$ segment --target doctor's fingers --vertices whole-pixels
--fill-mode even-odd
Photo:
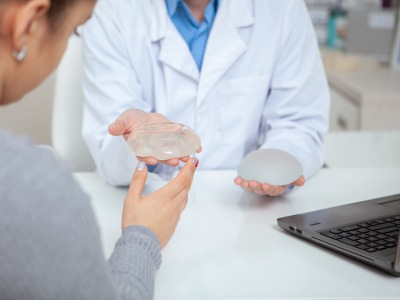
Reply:
[[[146,123],[170,123],[171,121],[166,117],[163,114],[154,112],[155,113],[149,113],[147,117]]]
[[[284,189],[275,190],[269,189],[265,190],[260,188],[252,189],[249,188],[248,191],[256,194],[262,196],[269,196],[273,197],[281,195],[284,191]]]
[[[280,186],[275,186],[267,184],[262,184],[261,189],[267,194],[271,196],[278,196],[284,193],[288,187],[290,185]]]
[[[247,191],[258,195],[268,195],[273,194],[273,190],[272,192],[269,187],[265,190],[262,188],[262,184],[259,182],[254,180],[250,181],[245,180],[239,176],[234,179],[235,184],[239,185],[240,186]]]
[[[301,186],[305,184],[305,179],[303,175],[293,183],[295,186]]]
[[[258,195],[272,195],[273,193],[273,192],[270,188],[266,189],[263,189],[263,184],[257,181],[250,181],[249,184],[249,188],[251,188],[253,193],[257,194]]]
[[[249,186],[252,188],[255,193],[261,195],[278,196],[282,194],[287,188],[290,185],[280,186],[273,185],[266,183],[261,183],[253,180],[249,182]]]
[[[241,181],[241,187],[250,192],[254,193],[258,195],[277,196],[281,195],[285,190],[286,190],[287,186],[274,186],[266,183],[262,184],[259,182],[254,180],[250,181],[243,180],[239,177],[235,179],[235,183]]]
[[[121,136],[123,135],[125,139],[127,139],[130,133],[131,133],[135,123],[127,117],[120,116],[119,118],[109,125],[108,130],[111,135],[116,136]]]
[[[235,178],[235,183],[239,185],[244,189],[249,192],[254,193],[257,188],[259,188],[260,184],[258,186],[256,181],[249,181],[245,180],[240,177],[236,177],[238,178]]]
[[[170,159],[166,160],[158,161],[164,164],[166,164],[172,166],[177,166],[179,164],[180,160],[181,159],[175,158]]]
[[[114,122],[110,124],[108,129],[110,134],[115,136],[126,135],[130,133],[134,127],[146,123],[146,119],[149,113],[143,111],[138,109],[128,109],[122,113]]]
[[[157,163],[160,163],[172,166],[177,166],[179,163],[179,159],[175,158],[167,160],[158,160],[157,158],[149,156],[150,157],[145,157],[137,156],[138,161],[142,161],[149,165],[153,165],[152,166],[159,164]]]
[[[200,153],[202,150],[202,146],[200,146],[196,151],[196,153]]]
[[[118,136],[130,133],[131,128],[135,119],[139,118],[139,113],[132,109],[128,109],[119,116],[114,122],[109,125],[108,130],[111,135]]]
[[[234,183],[237,185],[238,185],[242,187],[241,185],[243,181],[243,179],[239,176],[238,176],[234,179]]]
[[[153,157],[145,157],[137,156],[138,161],[142,161],[146,164],[151,165],[155,166],[154,165],[158,164],[159,160]]]

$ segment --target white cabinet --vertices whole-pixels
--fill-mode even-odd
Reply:
[[[366,73],[354,74],[344,74],[341,76],[337,74],[327,73],[330,86],[331,96],[330,128],[332,131],[343,130],[400,130],[400,72],[387,69],[385,70],[376,70],[370,74]]]
[[[331,131],[346,130],[400,130],[400,71],[393,70],[386,66],[373,61],[358,57],[353,57],[328,51],[322,51],[322,55],[332,96],[330,120]]]
[[[347,98],[334,88],[331,88],[331,99],[330,122],[330,131],[349,130],[356,130],[360,129],[360,107],[355,103],[351,99]]]

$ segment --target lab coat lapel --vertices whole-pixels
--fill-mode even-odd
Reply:
[[[198,68],[186,43],[179,33],[170,19],[167,12],[165,0],[153,0],[153,5],[154,9],[152,18],[151,37],[153,43],[158,43],[160,48],[158,59],[162,63],[169,66],[177,71],[186,75],[194,80],[198,81],[200,76]]]
[[[197,102],[198,107],[202,103],[212,88],[223,75],[246,50],[247,46],[239,34],[239,30],[244,27],[248,27],[254,24],[254,19],[252,13],[252,1],[238,1],[221,1],[221,3],[208,40],[203,62],[198,93]]]

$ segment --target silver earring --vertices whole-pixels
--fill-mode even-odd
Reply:
[[[20,62],[24,60],[27,54],[28,50],[27,46],[23,46],[20,51],[14,50],[13,49],[12,54],[15,59]]]

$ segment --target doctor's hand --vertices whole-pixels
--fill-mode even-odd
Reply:
[[[160,189],[142,198],[142,193],[148,174],[147,168],[143,163],[139,163],[137,168],[134,174],[125,199],[122,217],[122,229],[135,225],[145,226],[149,228],[156,234],[159,239],[161,248],[164,248],[170,239],[174,232],[182,212],[186,206],[194,174],[198,164],[197,158],[191,158],[180,171],[177,176]]]
[[[172,122],[163,115],[158,113],[149,113],[142,110],[132,108],[127,110],[120,115],[113,123],[109,125],[108,130],[111,135],[116,136],[123,136],[127,140],[132,132],[137,128],[141,126],[146,124]],[[176,158],[160,161],[154,157],[138,157],[138,160],[150,165],[155,165],[158,163],[162,163],[173,166],[177,166],[180,161],[186,162],[191,158],[188,156],[183,156],[185,157]],[[199,153],[203,149],[200,147],[196,152]]]
[[[305,179],[303,175],[291,184],[286,185],[282,186],[277,186],[271,185],[267,183],[261,183],[255,180],[245,180],[239,176],[234,179],[234,183],[237,185],[241,186],[241,187],[249,192],[256,193],[254,194],[260,195],[277,196],[281,195],[292,185],[296,186],[300,186],[304,185],[305,181]]]

